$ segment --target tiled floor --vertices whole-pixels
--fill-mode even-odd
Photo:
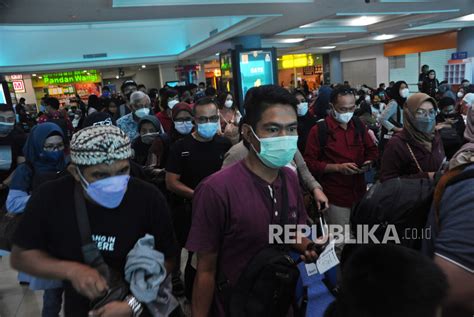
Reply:
[[[42,302],[42,291],[33,292],[26,286],[20,286],[17,280],[17,272],[12,269],[9,264],[9,256],[0,257],[0,317],[37,317],[41,316]],[[187,316],[190,316],[189,305],[185,299],[179,299],[180,302]]]
[[[30,317],[41,316],[42,300],[42,292],[34,292],[29,290],[27,286],[19,286],[17,279],[17,272],[10,268],[8,256],[0,258],[0,317]]]

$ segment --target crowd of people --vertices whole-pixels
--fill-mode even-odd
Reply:
[[[62,308],[66,316],[182,316],[183,312],[173,298],[186,297],[191,303],[192,316],[255,316],[272,306],[281,309],[274,316],[298,315],[305,309],[294,300],[295,285],[283,281],[281,271],[268,286],[284,285],[284,289],[275,290],[271,306],[247,277],[267,251],[270,223],[305,224],[316,222],[315,216],[324,217],[329,225],[351,225],[351,212],[366,196],[372,185],[396,179],[417,179],[430,181],[433,186],[433,207],[426,211],[426,225],[433,229],[433,236],[418,249],[395,245],[348,246],[337,242],[335,250],[341,262],[334,285],[325,289],[332,297],[323,316],[392,316],[435,317],[444,309],[444,316],[471,316],[474,312],[474,205],[471,197],[474,184],[474,87],[466,80],[455,93],[450,85],[438,82],[435,71],[424,65],[419,78],[419,92],[410,94],[410,87],[404,80],[373,88],[364,85],[357,90],[347,83],[320,87],[314,91],[267,85],[249,89],[241,106],[231,93],[201,84],[148,90],[130,79],[122,83],[120,94],[113,94],[105,86],[101,96],[90,95],[86,104],[77,96],[62,108],[58,100],[47,96],[41,100],[40,115],[27,132],[17,115],[22,106],[0,105],[1,197],[7,212],[20,218],[12,242],[11,265],[20,272],[19,281],[35,290],[44,290],[42,316],[58,316]],[[326,246],[305,236],[299,242],[285,247],[306,263],[314,262]],[[115,275],[129,287],[125,295],[117,298]],[[151,250],[143,251],[146,234],[151,235]],[[181,258],[186,259],[185,270],[181,271]],[[157,300],[162,291],[166,300]],[[151,258],[152,248],[159,252]],[[308,311],[302,315],[317,316]]]

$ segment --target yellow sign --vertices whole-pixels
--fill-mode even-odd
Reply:
[[[314,64],[314,60],[312,54],[294,54],[292,55],[283,55],[281,58],[281,64],[283,69],[299,68],[300,67],[313,66]]]

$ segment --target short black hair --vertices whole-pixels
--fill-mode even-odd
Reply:
[[[110,91],[110,88],[108,86],[104,86],[102,89],[102,91]]]
[[[354,316],[377,317],[381,316],[388,317],[433,317],[447,293],[448,284],[445,276],[441,269],[430,259],[421,253],[403,246],[393,244],[359,245],[350,255],[342,269],[342,281],[339,295],[326,312],[325,317],[345,317]]]
[[[306,96],[304,92],[298,89],[295,89],[293,93],[293,94],[296,98],[297,95],[301,95],[302,96],[306,99]]]
[[[207,85],[203,82],[201,82],[197,85],[202,86],[206,87],[205,86]]]
[[[296,114],[296,109],[298,102],[296,98],[288,90],[276,85],[265,85],[258,87],[254,87],[249,89],[245,97],[244,105],[245,111],[245,123],[249,125],[254,129],[256,129],[256,125],[261,119],[262,115],[267,109],[276,105],[277,104],[289,105],[294,109]]]
[[[194,104],[193,111],[193,116],[197,115],[196,114],[196,109],[201,106],[204,106],[209,104],[213,104],[216,108],[218,111],[219,107],[215,99],[210,97],[204,97],[200,99]]]
[[[461,82],[461,84],[465,83],[466,82],[471,82],[467,79],[463,79]]]
[[[25,98],[21,97],[19,101],[21,104],[21,102],[25,102],[26,101]]]
[[[379,86],[380,89],[382,86],[385,86],[385,83],[380,83]]]
[[[143,84],[139,84],[137,87],[138,91],[140,88],[145,88],[146,90],[146,86]]]
[[[46,97],[45,104],[50,107],[56,110],[58,110],[60,106],[59,100],[56,98],[52,97],[48,97],[47,99]]]
[[[204,92],[205,96],[210,97],[215,97],[217,93],[217,90],[213,87],[207,87]]]
[[[133,80],[127,80],[123,82],[121,86],[121,91],[124,92],[125,87],[130,86],[135,86],[138,90],[138,86],[137,83]]]
[[[330,102],[334,105],[337,101],[338,97],[341,96],[352,94],[355,98],[356,93],[354,89],[347,85],[337,85],[332,91],[330,97]]]

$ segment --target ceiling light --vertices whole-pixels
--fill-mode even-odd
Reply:
[[[376,36],[375,35],[374,40],[380,41],[384,40],[388,40],[392,39],[396,37],[396,35],[384,34],[380,35]]]
[[[141,68],[146,68],[146,65],[141,65]]]
[[[323,46],[321,47],[320,48],[320,49],[324,49],[327,50],[336,48],[336,46]]]
[[[290,44],[293,43],[297,43],[301,42],[305,40],[304,38],[287,38],[285,39],[284,39],[276,40],[281,43],[286,43]]]
[[[379,22],[379,18],[374,16],[363,16],[356,18],[353,19],[348,23],[352,26],[366,26],[374,24]]]
[[[40,79],[42,79],[42,76],[37,77]]]
[[[38,76],[36,74],[32,74],[33,78],[34,77]]]
[[[119,79],[119,75],[116,75],[115,78],[118,79]]]
[[[474,14],[470,14],[470,15],[463,16],[455,20],[464,21],[474,21]]]
[[[83,73],[86,73],[88,71],[84,70],[83,69]]]

